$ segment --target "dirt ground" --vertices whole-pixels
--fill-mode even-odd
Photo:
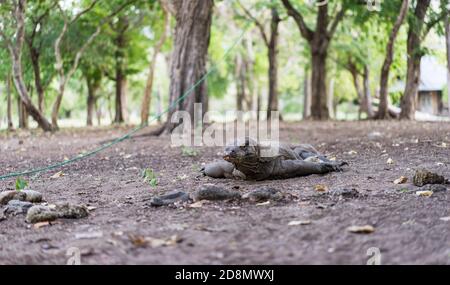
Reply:
[[[450,222],[440,218],[450,216],[450,195],[448,191],[436,193],[429,197],[418,197],[415,192],[420,189],[410,182],[416,168],[424,167],[450,178],[450,123],[388,122],[303,122],[282,124],[280,132],[283,141],[293,143],[311,143],[324,153],[349,163],[344,172],[282,180],[254,182],[207,178],[200,175],[198,171],[202,164],[217,158],[221,148],[199,148],[197,156],[182,156],[181,148],[170,148],[170,137],[142,137],[129,140],[95,156],[63,168],[64,176],[54,179],[50,178],[57,170],[29,178],[29,188],[41,192],[48,203],[69,202],[95,207],[88,218],[76,220],[60,220],[52,225],[36,228],[26,223],[23,216],[10,217],[0,222],[0,264],[64,264],[68,261],[67,251],[73,247],[81,249],[81,264],[367,264],[371,247],[381,250],[381,264],[450,264]],[[10,135],[0,134],[0,174],[46,165],[74,156],[126,131],[122,129],[86,129],[74,131],[64,130],[54,135],[19,133]],[[201,208],[177,207],[149,207],[149,198],[174,190],[192,192],[205,183],[212,183],[245,193],[262,186],[270,186],[290,195],[286,201],[259,205],[242,201],[205,203]],[[360,193],[357,197],[344,198],[316,191],[313,187],[319,184],[327,186],[330,192],[337,189],[356,189]],[[136,245],[136,240],[143,238],[168,239],[176,235],[179,243],[156,247]],[[141,172],[145,168],[152,168],[158,175],[159,184],[155,188],[142,181]],[[349,232],[347,227],[371,225],[376,229],[372,234],[357,234]],[[14,180],[0,181],[0,191],[14,189]],[[399,185],[392,182],[401,176],[409,177],[408,183]],[[311,224],[292,226],[288,222],[311,220]],[[389,158],[393,160],[392,164],[386,163]]]

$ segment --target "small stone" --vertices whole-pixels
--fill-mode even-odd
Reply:
[[[325,185],[324,185],[318,184],[320,185],[315,185],[314,188],[315,191],[320,192],[326,192],[328,191],[328,187]]]
[[[26,199],[26,195],[23,191],[19,191],[12,190],[8,191],[5,191],[0,193],[0,205],[6,205],[9,201],[14,200],[24,201]]]
[[[239,192],[235,191],[230,191],[220,187],[213,185],[204,185],[198,190],[192,194],[192,198],[194,201],[207,200],[215,201],[220,200],[226,200],[237,199],[241,198],[241,194]]]
[[[419,187],[423,186],[427,184],[444,184],[446,183],[446,179],[442,176],[432,172],[425,169],[419,169],[418,171],[417,169],[413,178],[413,182],[415,186],[419,186]]]
[[[167,194],[156,197],[153,197],[150,201],[150,205],[155,207],[164,206],[176,203],[177,202],[185,202],[189,201],[189,196],[187,193],[180,191],[175,191]]]
[[[21,192],[25,193],[26,196],[25,201],[33,203],[38,203],[42,202],[43,197],[41,193],[33,190],[22,190]]]
[[[429,197],[433,195],[433,191],[417,191],[416,194],[418,196]]]
[[[59,216],[58,212],[46,206],[41,205],[37,205],[30,208],[27,213],[26,220],[29,223],[35,223],[48,221],[52,221],[56,220]]]
[[[344,198],[355,198],[359,196],[359,191],[353,188],[342,188],[340,189],[334,189],[330,191],[330,194],[333,196],[340,196]]]
[[[32,203],[24,201],[14,200],[10,200],[4,210],[4,213],[7,214],[17,215],[18,214],[26,214],[28,211],[33,205]]]
[[[73,205],[68,203],[64,203],[62,204],[57,204],[55,208],[55,209],[58,214],[59,218],[72,219],[78,219],[87,217],[89,214],[89,212],[86,206],[82,205]]]
[[[369,140],[375,140],[383,137],[382,133],[375,131],[372,132],[367,135]]]
[[[273,188],[267,187],[262,187],[264,188],[259,188],[249,193],[244,194],[241,198],[248,199],[249,199],[249,201],[257,203],[266,201],[271,200],[276,201],[280,200],[284,197],[283,196],[281,192]]]
[[[395,184],[403,184],[407,182],[408,178],[404,176],[402,176],[392,182]]]

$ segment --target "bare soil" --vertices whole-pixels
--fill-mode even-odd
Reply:
[[[415,169],[423,167],[450,178],[450,123],[390,122],[304,122],[282,124],[280,133],[283,141],[293,143],[311,143],[324,153],[350,163],[344,172],[282,180],[257,182],[207,178],[200,175],[199,170],[202,164],[217,158],[221,148],[199,148],[197,156],[183,156],[181,148],[171,148],[169,137],[142,137],[131,139],[88,159],[80,161],[61,169],[65,175],[55,179],[50,178],[57,170],[29,178],[30,188],[41,192],[48,203],[68,202],[95,207],[88,218],[76,220],[61,220],[48,226],[37,228],[26,223],[24,216],[14,216],[0,222],[0,264],[65,264],[69,257],[65,255],[70,247],[81,249],[81,263],[86,264],[365,264],[369,258],[368,249],[374,247],[381,250],[381,264],[450,264],[450,222],[439,218],[450,216],[450,195],[448,191],[435,193],[430,197],[420,197],[415,194],[418,189],[411,182]],[[28,133],[0,134],[0,174],[46,165],[77,155],[125,132],[125,128],[113,129],[64,130],[53,135]],[[191,192],[206,183],[212,183],[245,193],[262,186],[270,186],[284,192],[289,198],[284,201],[258,205],[243,201],[208,202],[199,208],[179,207],[149,207],[149,199],[154,196],[176,190]],[[155,247],[150,244],[143,246],[139,241],[145,238],[168,239],[177,235],[178,243]],[[152,168],[158,175],[159,185],[153,188],[140,177],[143,168]],[[355,197],[344,198],[328,194],[334,190],[355,188],[360,193]],[[348,226],[372,225],[376,230],[368,235],[348,232]],[[14,179],[0,181],[0,191],[14,189]],[[408,183],[397,185],[392,182],[401,176],[408,177]],[[320,183],[328,188],[328,192],[320,193],[313,188]],[[306,225],[288,226],[289,221],[312,221]],[[393,160],[392,164],[386,163],[389,158]],[[382,135],[374,136],[373,132],[378,132]]]

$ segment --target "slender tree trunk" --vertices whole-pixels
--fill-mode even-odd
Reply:
[[[42,82],[40,68],[40,61],[39,63],[40,54],[38,50],[32,46],[32,42],[30,42],[29,45],[30,56],[33,69],[34,77],[36,92],[38,96],[38,107],[39,111],[43,113],[44,111],[44,88]]]
[[[407,45],[407,75],[404,94],[403,94],[401,102],[401,108],[400,119],[404,119],[413,120],[415,117],[415,107],[420,78],[420,64],[422,56],[421,45],[422,40],[421,38],[426,12],[430,4],[430,0],[417,0],[417,3],[414,15],[415,19],[409,23],[409,27]]]
[[[276,8],[272,8],[271,29],[270,38],[268,48],[268,52],[269,68],[268,72],[269,86],[268,107],[267,112],[267,119],[270,119],[271,115],[271,111],[278,111],[278,76],[277,55],[278,53],[279,23],[281,20],[279,16],[278,12]]]
[[[164,7],[162,4],[163,9],[164,17],[163,15],[164,21],[164,30],[158,42],[155,46],[149,68],[149,72],[147,77],[146,86],[144,93],[144,96],[141,109],[141,125],[147,125],[151,106],[151,97],[153,85],[154,78],[154,74],[156,63],[157,57],[161,50],[164,44],[170,29],[170,24],[168,11]]]
[[[358,73],[355,66],[354,65],[349,67],[349,69],[352,76],[353,82],[359,103],[358,118],[359,119],[361,119],[361,116],[364,110],[363,104],[363,100],[364,94],[363,89],[361,86],[359,78]]]
[[[335,78],[332,77],[329,82],[330,82],[329,85],[327,95],[327,106],[330,118],[335,118],[334,109],[334,90]]]
[[[235,66],[236,88],[236,107],[237,111],[243,111],[243,105],[246,95],[246,72],[245,67],[243,61],[242,54],[238,53],[236,56],[235,61]]]
[[[169,106],[177,102],[176,106],[170,110],[164,130],[168,132],[172,131],[176,125],[170,122],[173,112],[180,110],[184,110],[189,112],[193,121],[194,117],[194,103],[203,103],[203,115],[207,110],[208,105],[207,96],[207,87],[206,80],[202,81],[186,98],[180,99],[186,92],[191,90],[194,86],[206,73],[206,62],[210,36],[210,31],[212,18],[213,0],[192,0],[188,1],[178,1],[174,2],[176,13],[176,23],[174,41],[174,47],[172,56],[169,95]]]
[[[303,119],[307,119],[310,118],[311,114],[311,80],[310,76],[309,71],[306,67],[304,73],[304,88],[303,93],[304,91],[303,104]]]
[[[376,118],[379,119],[386,119],[390,118],[388,109],[389,105],[388,96],[388,86],[390,67],[393,61],[394,47],[395,41],[397,37],[398,33],[403,22],[406,17],[408,9],[408,0],[403,0],[402,5],[400,11],[390,35],[386,49],[386,54],[383,65],[381,70],[380,83],[380,101],[378,111]]]
[[[86,80],[88,92],[87,101],[87,111],[86,122],[87,126],[92,126],[93,124],[93,119],[97,101],[97,92],[100,86],[100,80],[96,79],[93,79],[88,76],[86,76]]]
[[[121,123],[125,122],[126,118],[126,107],[127,85],[126,62],[126,58],[125,51],[127,47],[127,42],[125,32],[128,26],[128,21],[126,18],[120,17],[119,22],[119,32],[116,39],[116,45],[117,49],[115,55],[115,65],[116,70],[115,79],[116,84],[115,97],[115,114],[114,123]]]
[[[449,116],[450,116],[450,19],[448,10],[446,11],[445,22],[445,27],[446,45],[446,49],[447,67],[447,100]],[[446,9],[448,8],[444,6]]]
[[[363,100],[364,110],[367,114],[367,117],[370,119],[374,117],[374,114],[372,104],[372,100],[370,88],[370,78],[369,69],[367,65],[364,66],[363,77],[363,87],[364,93]]]
[[[13,125],[12,116],[12,108],[11,89],[11,76],[9,73],[7,76],[6,86],[7,104],[7,129],[10,130],[10,131],[14,129]]]
[[[326,80],[326,63],[327,53],[326,52],[322,53],[312,53],[312,84],[311,89],[312,91],[311,114],[312,119],[317,120],[325,120],[329,119],[329,113],[327,103]]]

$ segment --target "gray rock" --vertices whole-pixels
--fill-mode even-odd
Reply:
[[[284,197],[283,196],[281,192],[273,188],[267,187],[262,187],[264,188],[259,188],[249,193],[244,194],[242,198],[247,199],[252,202],[259,203],[257,202],[262,202],[270,200],[276,201],[280,200]]]
[[[86,206],[82,205],[74,205],[67,203],[63,203],[61,204],[57,204],[55,208],[55,209],[58,214],[59,218],[72,219],[78,219],[87,217],[89,214],[89,212]]]
[[[17,215],[18,214],[26,214],[28,211],[33,205],[32,203],[24,201],[14,200],[10,200],[4,210],[4,213],[7,214]]]
[[[215,201],[222,200],[226,200],[239,199],[241,198],[241,194],[239,192],[235,191],[226,190],[226,189],[213,185],[205,185],[200,188],[200,189],[196,191],[192,194],[192,198],[194,201],[207,200]]]
[[[0,205],[6,205],[9,201],[14,200],[24,201],[26,198],[26,193],[22,192],[24,191],[19,191],[12,190],[8,191],[0,192]]]
[[[444,184],[448,181],[442,176],[432,172],[425,169],[419,169],[418,171],[417,169],[413,178],[413,184],[420,187],[425,185],[428,184]]]
[[[29,223],[35,223],[48,221],[52,221],[56,220],[59,216],[59,213],[53,209],[49,207],[41,205],[37,205],[30,208],[27,213],[26,220]]]
[[[359,192],[356,189],[352,188],[342,188],[340,189],[333,189],[328,193],[333,196],[339,196],[343,198],[355,198],[359,196]]]
[[[33,190],[22,190],[21,192],[25,193],[26,196],[25,201],[33,203],[38,203],[42,202],[43,197],[41,193]]]
[[[14,200],[25,201],[33,203],[38,203],[42,201],[42,194],[36,191],[32,190],[24,190],[18,191],[13,190],[9,191],[5,191],[0,193],[0,205],[6,205],[9,201]]]
[[[185,202],[189,201],[189,196],[187,193],[180,191],[175,191],[167,194],[156,197],[153,197],[150,201],[150,205],[154,207],[163,206],[169,205],[178,202]]]

